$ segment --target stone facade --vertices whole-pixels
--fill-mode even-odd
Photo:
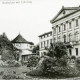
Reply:
[[[52,43],[52,31],[45,33],[39,36],[39,47],[40,51],[39,49],[40,57],[43,56],[47,53],[47,49],[46,51],[45,47],[49,48],[50,47],[50,43]]]
[[[74,55],[77,56],[75,57],[80,56],[80,7],[62,7],[62,8],[56,16],[56,17],[51,20],[52,27],[52,31],[53,35],[52,36],[53,38],[53,42],[57,42],[61,41],[67,44],[68,43],[72,45],[72,46],[73,47],[68,49],[69,53],[70,56]]]

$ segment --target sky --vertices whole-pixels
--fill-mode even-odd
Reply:
[[[4,1],[4,0],[0,0],[0,33],[1,35],[4,31],[6,33],[7,37],[11,40],[12,40],[20,33],[26,40],[35,43],[33,44],[38,44],[39,42],[39,38],[38,36],[46,32],[48,32],[52,30],[52,24],[50,22],[51,19],[53,19],[62,7],[62,6],[67,7],[75,7],[80,5],[80,0],[29,0],[32,2],[20,3],[22,2],[18,3],[10,4],[12,3],[5,3],[1,1]],[[21,0],[24,1],[30,1],[28,0]],[[15,0],[11,0],[12,1],[17,1]],[[10,1],[8,0],[6,0],[5,1]],[[20,0],[16,0],[18,1]]]

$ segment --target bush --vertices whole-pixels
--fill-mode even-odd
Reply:
[[[76,56],[71,56],[71,59],[76,59]]]
[[[68,66],[64,67],[60,67],[56,66],[57,67],[52,67],[51,70],[51,72],[48,72],[53,74],[50,74],[50,76],[57,76],[55,75],[62,77],[77,77],[79,73],[80,72],[76,69]]]
[[[3,48],[2,55],[1,59],[6,61],[7,60],[15,60],[15,57],[13,55],[13,51],[4,49]]]
[[[8,67],[20,67],[21,65],[21,63],[17,61],[13,60],[7,60],[6,62],[8,65]]]
[[[23,78],[16,74],[16,71],[8,70],[6,71],[5,72],[2,77],[2,79],[9,79],[7,80],[12,79],[23,79]]]
[[[39,58],[36,56],[32,56],[28,59],[27,66],[28,67],[34,67],[38,64]]]
[[[53,77],[51,76],[55,77],[57,76],[58,78],[58,76],[65,77],[74,77],[78,76],[79,72],[76,68],[73,68],[67,65],[67,59],[65,59],[64,57],[58,60],[55,58],[47,58],[44,60],[42,65],[44,66],[44,70],[43,68],[44,74],[46,76],[48,76]]]
[[[79,57],[75,60],[75,64],[78,70],[80,71],[80,57]]]
[[[62,59],[59,61],[58,62],[56,58],[44,57],[46,58],[41,58],[39,62],[39,66],[38,64],[35,69],[31,70],[28,74],[32,76],[44,76],[42,75],[49,77],[77,77],[79,73],[79,71],[75,68],[73,68],[67,65],[66,66],[62,64],[65,63],[64,59]],[[60,65],[58,64],[60,63]],[[60,61],[61,61],[62,62],[60,62]],[[63,65],[63,66],[62,67],[62,65]]]

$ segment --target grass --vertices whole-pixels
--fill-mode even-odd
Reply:
[[[20,76],[24,77],[24,73],[30,71],[30,69],[25,66],[20,66],[22,67],[0,67],[0,72],[5,72],[6,74],[7,71],[11,71],[9,72],[14,71],[16,72],[16,75],[20,75]],[[0,75],[0,79],[2,79],[2,75]]]

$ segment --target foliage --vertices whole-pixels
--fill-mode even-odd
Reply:
[[[35,67],[37,64],[39,60],[40,59],[36,56],[30,56],[28,60],[27,67]]]
[[[76,59],[76,56],[71,56],[71,59]]]
[[[50,57],[45,59],[45,61],[44,59],[42,66],[43,64],[44,68],[43,70],[45,75],[51,75],[53,72],[53,67],[55,69],[56,66],[58,71],[58,68],[62,67],[66,67],[67,65],[67,60],[66,56],[63,57],[59,59],[55,58],[50,58]],[[54,71],[55,71],[55,70],[54,69]]]
[[[12,79],[24,79],[15,73],[17,72],[12,70],[8,70],[4,72],[2,76],[3,79],[9,79],[7,80]]]
[[[21,63],[17,61],[13,60],[7,60],[6,62],[8,65],[8,67],[20,67],[21,65]]]
[[[5,34],[4,35],[0,35],[0,53],[2,56],[2,60],[6,60],[13,59],[11,60],[16,59],[16,57],[18,54],[19,53],[15,52],[17,50],[13,45],[10,40],[9,40]],[[18,59],[19,58],[17,58],[17,59]]]
[[[46,50],[48,50],[48,51],[47,55],[51,57],[61,58],[62,56],[67,55],[67,48],[63,42],[59,42],[51,44],[50,48]]]
[[[1,49],[5,48],[10,50],[17,49],[12,45],[11,41],[7,38],[8,37],[4,35],[0,35],[0,49]]]
[[[7,60],[14,60],[15,59],[13,55],[13,52],[10,50],[3,49],[2,51],[2,55],[1,59],[6,61]]]
[[[34,47],[32,52],[35,53],[37,53],[39,50],[39,45],[38,45]]]
[[[80,71],[80,57],[78,57],[77,59],[76,57],[75,64],[79,71]]]
[[[51,43],[51,47],[46,49],[48,50],[48,52],[46,57],[42,57],[45,59],[41,60],[41,58],[39,62],[41,61],[41,64],[36,66],[38,67],[34,70],[32,70],[31,75],[38,75],[36,73],[40,72],[38,71],[44,71],[39,75],[43,74],[42,75],[53,77],[60,77],[58,76],[63,77],[74,77],[78,76],[79,72],[76,68],[70,67],[68,64],[68,60],[69,58],[67,54],[67,49],[64,43],[60,42],[52,44]],[[80,64],[80,61],[79,62]]]

